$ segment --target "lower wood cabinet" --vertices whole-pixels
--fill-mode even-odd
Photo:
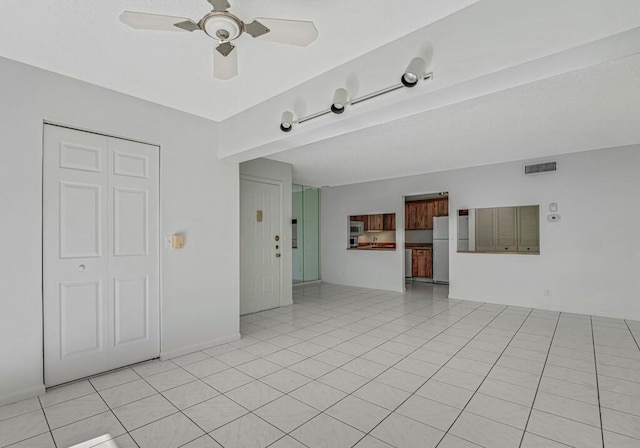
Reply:
[[[432,251],[431,247],[426,249],[412,249],[412,277],[418,277],[433,278],[433,266]]]

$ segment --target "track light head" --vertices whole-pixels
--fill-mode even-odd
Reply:
[[[293,126],[293,116],[292,112],[287,111],[282,114],[280,129],[283,132],[289,132],[292,130]]]
[[[413,59],[412,59],[402,76],[401,79],[402,84],[406,87],[414,87],[423,76],[426,70],[426,63],[424,59],[418,57]]]
[[[331,111],[335,114],[342,114],[347,106],[348,100],[348,90],[340,88],[335,91],[333,99],[331,106]]]

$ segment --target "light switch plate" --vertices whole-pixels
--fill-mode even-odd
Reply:
[[[558,210],[558,204],[556,203],[550,203],[549,206],[549,211],[553,213],[557,212]]]

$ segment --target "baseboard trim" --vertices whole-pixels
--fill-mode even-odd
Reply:
[[[292,286],[293,288],[306,286],[316,284],[322,283],[322,280],[320,279],[317,280],[305,281],[302,282],[292,283]]]
[[[163,361],[173,358],[209,348],[227,343],[232,342],[241,338],[240,332],[234,335],[221,338],[214,339],[200,343],[172,350],[162,351],[160,355],[160,360]]]
[[[45,388],[44,384],[43,384],[26,389],[6,395],[0,397],[0,406],[6,405],[26,399],[35,397],[41,395],[45,393]]]

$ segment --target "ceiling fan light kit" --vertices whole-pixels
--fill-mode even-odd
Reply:
[[[236,46],[231,43],[245,33],[253,37],[272,42],[300,46],[306,46],[316,40],[318,33],[313,22],[307,21],[266,18],[257,18],[247,24],[228,10],[231,6],[227,0],[207,0],[214,9],[206,14],[197,22],[191,19],[183,17],[160,15],[126,11],[121,14],[120,19],[123,23],[135,29],[161,31],[202,31],[208,36],[219,42],[214,53],[214,76],[218,79],[225,80],[235,77],[238,73],[237,51]]]
[[[415,87],[420,81],[433,80],[433,72],[426,73],[426,61],[422,58],[417,57],[411,61],[401,77],[400,83],[391,86],[362,96],[349,101],[349,94],[346,89],[340,88],[335,91],[332,102],[329,108],[298,119],[294,121],[292,112],[283,112],[280,128],[282,132],[290,132],[295,124],[301,124],[331,113],[336,114],[341,114],[345,111],[347,106],[352,106],[392,92],[404,88],[410,88]]]

